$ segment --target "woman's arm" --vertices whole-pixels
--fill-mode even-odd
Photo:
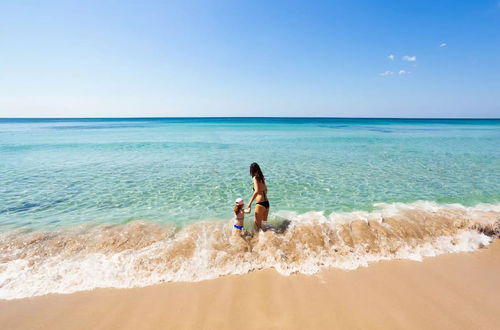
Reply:
[[[254,176],[253,179],[254,191],[248,205],[248,208],[251,208],[251,206],[255,198],[259,192],[258,189],[257,179]]]

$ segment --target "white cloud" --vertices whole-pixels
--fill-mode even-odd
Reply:
[[[392,71],[386,71],[382,73],[379,74],[382,76],[394,75],[393,74],[395,73]]]
[[[395,59],[395,55],[394,54],[390,54],[388,57],[391,61]]]
[[[402,60],[411,62],[415,62],[416,60],[416,56],[410,56],[406,55],[408,56],[404,56],[403,55]]]
[[[440,44],[439,47],[442,48],[447,46],[447,43],[444,43],[444,42]]]
[[[400,75],[406,75],[412,73],[410,72],[405,70],[401,70],[397,73]]]

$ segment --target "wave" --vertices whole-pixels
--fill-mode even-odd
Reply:
[[[375,261],[395,259],[421,260],[425,257],[447,253],[472,251],[487,245],[495,238],[500,236],[500,204],[481,204],[468,208],[458,204],[444,205],[421,201],[408,204],[376,204],[376,210],[369,212],[334,213],[327,216],[322,212],[297,213],[282,211],[274,214],[270,230],[243,237],[234,236],[229,222],[201,222],[180,228],[144,221],[136,221],[122,225],[90,225],[49,232],[30,232],[20,230],[0,233],[0,299],[14,299],[54,293],[68,293],[105,287],[125,288],[145,286],[168,281],[197,281],[210,279],[229,274],[242,274],[259,269],[273,268],[283,275],[295,273],[313,274],[325,268],[354,269]]]

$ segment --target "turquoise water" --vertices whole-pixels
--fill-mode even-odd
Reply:
[[[404,259],[416,260],[441,254],[473,251],[487,245],[500,234],[500,120],[448,120],[232,118],[178,119],[110,119],[0,120],[0,299],[16,299],[54,293],[67,293],[104,287],[124,288],[151,285],[167,281],[200,281],[230,274],[244,274],[255,270],[272,268],[284,275],[295,273],[314,274],[325,268],[355,269],[380,260]],[[271,207],[269,230],[240,235],[232,229],[232,205],[236,197],[250,198],[252,191],[249,163],[259,162],[266,176]],[[245,220],[245,228],[250,231],[252,220],[250,214]]]
[[[447,120],[236,118],[187,118],[159,119],[68,119],[24,120],[0,119],[0,230],[22,227],[41,229],[73,226],[83,223],[123,223],[139,219],[182,225],[202,220],[230,219],[232,203],[237,196],[248,200],[252,192],[248,166],[255,161],[260,164],[267,179],[272,212],[287,210],[303,213],[307,211],[342,212],[373,209],[373,203],[410,202],[421,200],[468,205],[500,202],[500,120]]]

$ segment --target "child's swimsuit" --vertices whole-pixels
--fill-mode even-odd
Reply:
[[[243,208],[236,216],[235,220],[238,221],[242,221],[243,223],[244,219],[244,213]],[[243,229],[243,225],[238,225],[234,224],[233,227],[240,230]]]

